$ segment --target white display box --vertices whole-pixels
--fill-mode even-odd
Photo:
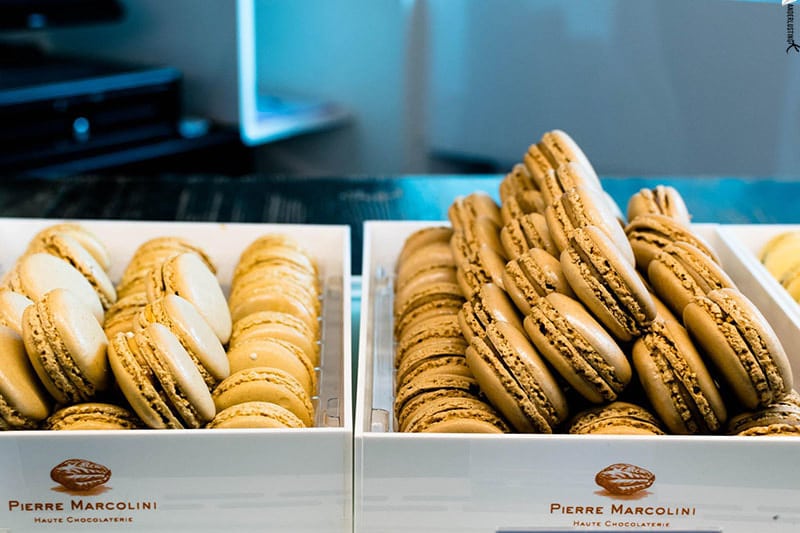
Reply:
[[[391,433],[392,404],[391,275],[404,239],[418,228],[437,224],[429,222],[369,222],[365,224],[362,304],[355,430],[354,522],[356,532],[465,532],[601,530],[650,531],[795,532],[800,530],[800,440],[786,437],[760,438],[705,436],[624,437],[557,435],[432,435]],[[594,483],[597,472],[619,462],[650,470],[656,479],[650,488],[629,496],[613,496]],[[726,247],[713,225],[695,225],[695,230],[709,241],[717,251],[723,265],[743,291],[751,296],[764,290],[745,269],[736,252]],[[796,370],[798,355],[791,353]]]
[[[95,233],[108,247],[114,262],[110,277],[116,282],[137,246],[151,237],[172,235],[187,238],[203,247],[218,267],[218,278],[227,294],[233,269],[241,251],[260,235],[276,231],[296,237],[318,260],[323,287],[322,342],[316,427],[290,430],[158,430],[54,432],[50,431],[0,432],[0,531],[122,530],[127,531],[247,531],[340,532],[352,530],[352,454],[350,246],[350,226],[333,226],[107,221],[81,220],[81,224]],[[70,458],[85,459],[105,466],[113,473],[106,484],[85,494],[69,493],[50,479],[51,468]],[[24,250],[32,234],[57,220],[0,219],[0,262],[5,272]]]

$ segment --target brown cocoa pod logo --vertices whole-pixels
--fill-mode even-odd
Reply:
[[[611,494],[627,496],[644,490],[652,486],[655,480],[655,475],[651,472],[643,468],[634,465],[622,463],[617,463],[609,466],[597,473],[595,477],[595,482]]]
[[[70,491],[83,492],[89,491],[107,482],[111,476],[111,470],[104,466],[94,462],[81,459],[69,459],[62,462],[53,468],[50,473],[51,479],[60,484]]]

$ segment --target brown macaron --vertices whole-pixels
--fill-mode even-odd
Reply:
[[[508,198],[526,191],[538,191],[537,185],[534,181],[530,173],[524,164],[518,163],[512,169],[501,181],[499,186],[499,190],[501,205],[505,203]]]
[[[431,227],[425,227],[415,231],[405,239],[397,261],[397,266],[402,264],[419,250],[430,244],[438,242],[448,243],[453,233],[453,228],[446,226],[435,226]]]
[[[59,431],[70,430],[121,430],[138,429],[144,426],[135,414],[120,406],[106,403],[87,402],[76,404],[62,408],[55,412],[46,420],[44,425],[46,429]]]
[[[670,431],[677,434],[693,434],[714,433],[721,429],[727,418],[726,407],[712,377],[685,330],[678,325],[658,319],[652,323],[643,336],[636,340],[633,346],[633,359],[634,367],[647,397],[658,415]]]
[[[507,224],[513,220],[522,217],[527,214],[543,212],[546,206],[543,195],[537,190],[528,190],[508,197],[501,205],[501,216],[503,224]]]
[[[554,173],[548,173],[545,177],[544,186],[542,193],[546,205],[550,205],[556,201],[563,193],[573,188],[578,187],[592,189],[599,192],[601,191],[600,184],[595,175],[585,167],[575,162],[569,162],[558,166]]]
[[[605,233],[596,227],[588,226],[574,230],[569,240],[569,244],[561,254],[561,264],[564,275],[577,296],[608,329],[618,340],[627,341],[639,335],[646,326],[652,322],[656,314],[656,309],[649,292],[636,271]]]
[[[499,235],[506,257],[513,259],[518,257],[533,248],[541,248],[554,256],[558,255],[558,251],[551,237],[544,214],[536,213],[530,213],[511,221],[502,227]]]
[[[633,220],[638,216],[645,214],[658,214],[667,216],[684,225],[689,228],[690,222],[690,215],[683,198],[675,188],[670,186],[659,185],[652,189],[648,189],[644,188],[631,196],[627,206],[627,216],[629,220]]]
[[[3,360],[0,370],[0,430],[21,429],[35,429],[50,413],[52,400],[42,385],[33,368],[26,352],[22,339],[18,333],[9,327],[0,326],[0,350]]]
[[[700,249],[688,243],[682,242],[675,242],[669,244],[654,257],[650,262],[647,269],[647,276],[653,289],[677,316],[681,316],[686,305],[695,297],[704,295],[713,290],[724,288],[734,288],[735,284],[719,265]]]
[[[658,418],[643,407],[627,402],[617,401],[606,405],[585,410],[574,417],[570,423],[567,433],[574,434],[633,435],[663,435],[664,431]]]
[[[555,427],[567,417],[568,411],[566,399],[558,384],[531,343],[520,330],[506,323],[498,322],[487,326],[485,335],[473,337],[466,354],[467,364],[489,400],[508,420],[517,431],[529,433],[552,433]]]
[[[574,296],[573,292],[563,274],[560,261],[542,249],[534,248],[507,263],[503,274],[504,288],[522,314],[527,315],[538,299],[552,292],[559,292],[570,296]]]
[[[476,191],[466,196],[459,196],[453,201],[448,209],[448,216],[454,231],[463,231],[466,226],[470,225],[473,221],[482,216],[490,218],[498,227],[502,226],[502,217],[500,212],[500,208],[495,201],[488,193],[481,191]]]
[[[197,368],[177,338],[167,327],[157,323],[153,323],[133,334],[119,333],[110,341],[108,355],[111,368],[121,390],[133,409],[148,427],[160,429],[200,428],[215,416],[216,410],[211,394]]]
[[[52,255],[67,262],[82,274],[91,285],[97,294],[105,311],[118,299],[114,286],[104,268],[89,251],[84,248],[78,240],[69,234],[56,232],[42,237],[35,246],[29,248],[32,253],[42,252]]]
[[[557,169],[562,165],[570,162],[574,162],[579,164],[585,168],[589,176],[593,178],[597,183],[597,189],[601,188],[599,180],[589,160],[583,151],[570,135],[561,130],[552,130],[543,134],[539,144],[540,149],[550,163],[553,169]]]
[[[465,297],[469,299],[485,284],[490,283],[494,284],[504,289],[504,285],[503,274],[505,269],[506,259],[488,246],[482,245],[479,250],[475,262],[470,264],[459,266],[456,272],[456,277],[460,288]]]
[[[407,351],[408,351],[416,345],[433,338],[453,338],[462,339],[462,334],[456,313],[448,315],[440,315],[419,323],[408,329],[402,337],[398,337],[397,346],[395,356],[395,367],[399,366]]]
[[[653,258],[670,243],[682,241],[691,244],[705,253],[715,262],[719,263],[719,258],[708,243],[689,228],[672,218],[665,215],[655,214],[642,214],[631,220],[625,228],[625,232],[635,255],[637,267],[643,272],[647,272],[648,265]]]
[[[632,379],[632,369],[625,355],[617,343],[578,301],[558,293],[552,293],[538,301],[524,321],[524,326],[528,336],[541,354],[553,367],[581,396],[594,403],[606,402],[615,400]]]
[[[420,247],[416,252],[407,256],[403,262],[398,262],[396,272],[396,286],[401,289],[410,281],[422,272],[426,272],[432,269],[443,267],[455,268],[457,264],[452,253],[449,241],[435,241]]]
[[[727,288],[709,292],[708,295],[695,298],[684,308],[683,321],[689,332],[711,360],[721,379],[727,383],[741,404],[748,409],[766,406],[781,399],[791,392],[793,385],[792,371],[785,351],[771,326],[753,303],[738,290]]]
[[[403,384],[398,386],[394,402],[394,411],[397,422],[397,429],[402,432],[407,431],[408,419],[418,410],[428,403],[443,397],[458,398],[480,399],[480,391],[477,381],[472,377],[457,375],[434,375],[421,377],[415,380],[410,380]]]
[[[497,322],[505,322],[509,323],[520,331],[523,331],[522,320],[517,309],[505,291],[493,284],[489,283],[482,286],[480,290],[469,301],[465,302],[458,314],[458,319],[463,335],[469,343],[474,336],[482,336],[485,332],[485,328],[490,324]]]
[[[757,410],[744,412],[737,415],[729,420],[727,428],[730,435],[783,434],[800,435],[800,396],[795,390],[782,399]],[[788,431],[786,426],[794,428]]]
[[[102,328],[82,300],[66,289],[54,289],[26,308],[23,314],[23,339],[28,356],[36,373],[44,386],[55,400],[62,404],[88,401],[111,386],[112,375],[108,365],[107,352],[108,341]]]
[[[548,173],[556,171],[554,167],[542,151],[538,144],[531,144],[523,157],[523,163],[537,189],[542,190],[544,187],[544,182]]]
[[[635,261],[634,254],[623,230],[616,217],[608,207],[606,199],[596,190],[583,187],[576,187],[565,192],[545,210],[545,215],[552,238],[558,250],[562,251],[568,246],[570,238],[575,229],[591,225],[598,227],[606,234],[622,255],[632,266]]]

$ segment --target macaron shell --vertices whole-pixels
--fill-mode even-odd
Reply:
[[[585,309],[578,301],[557,293],[552,293],[538,302],[524,321],[525,330],[538,351],[573,388],[586,399],[594,403],[614,401],[632,379],[632,370],[624,353],[606,331]]]
[[[449,243],[453,233],[453,228],[446,226],[436,226],[434,227],[428,227],[417,230],[407,237],[404,243],[398,258],[398,265],[405,262],[407,258],[416,253],[420,248],[424,247],[428,244],[436,242],[442,242]]]
[[[467,353],[467,362],[482,389],[499,411],[503,413],[518,431],[551,433],[554,427],[567,417],[568,409],[566,400],[559,386],[533,346],[521,331],[506,323],[497,323],[487,327],[486,336],[474,338]]]
[[[264,338],[239,344],[228,351],[228,357],[232,374],[245,369],[260,367],[268,367],[277,368],[290,374],[299,381],[308,395],[314,397],[316,390],[316,374],[313,366],[300,349],[289,343],[275,339]]]
[[[103,243],[99,238],[86,228],[78,223],[65,222],[49,226],[38,233],[31,240],[28,249],[29,252],[35,249],[39,241],[43,240],[48,236],[54,234],[66,234],[77,240],[84,249],[88,251],[102,268],[103,270],[108,271],[112,263],[110,255],[107,249]]]
[[[0,325],[9,327],[15,331],[18,335],[22,336],[22,316],[25,308],[34,303],[28,297],[10,290],[0,290]]]
[[[658,419],[643,407],[626,402],[617,401],[607,405],[586,410],[576,415],[570,423],[567,433],[576,434],[638,435],[663,435],[664,431]]]
[[[174,333],[198,367],[206,383],[211,386],[224,379],[230,375],[230,368],[226,353],[219,339],[209,325],[199,313],[193,304],[181,297],[174,294],[169,294],[147,305],[138,316],[140,322],[139,327],[144,328],[150,323],[157,322],[164,325]]]
[[[615,216],[608,208],[605,198],[595,190],[583,187],[577,187],[564,192],[545,212],[545,217],[553,240],[558,250],[562,251],[569,246],[569,241],[575,229],[586,226],[596,226],[602,230],[622,255],[631,265],[635,264],[635,256],[627,237]]]
[[[484,284],[477,294],[462,306],[458,313],[458,318],[464,338],[470,343],[474,336],[484,335],[486,326],[496,322],[508,322],[521,331],[523,330],[522,321],[516,307],[507,294],[494,284]]]
[[[539,145],[546,157],[548,157],[553,168],[557,168],[562,164],[574,161],[584,167],[592,180],[596,182],[597,188],[601,187],[599,180],[588,158],[576,142],[565,131],[556,129],[545,133],[542,137]]]
[[[651,260],[647,269],[648,278],[655,292],[669,305],[670,309],[678,315],[682,315],[684,307],[695,297],[704,295],[712,290],[724,288],[734,288],[735,284],[717,263],[699,249],[690,244],[682,242],[676,242],[668,245]]]
[[[54,289],[34,304],[26,308],[23,314],[23,341],[31,363],[41,382],[55,400],[60,403],[73,403],[87,400],[110,385],[111,379],[106,356],[107,340],[104,333],[94,318],[79,298],[66,289]]]
[[[217,411],[221,411],[234,405],[252,401],[258,401],[274,403],[288,410],[302,420],[304,426],[309,427],[313,426],[313,419],[314,409],[310,399],[300,383],[291,375],[278,369],[270,368],[253,368],[240,371],[227,378],[218,385],[212,395]]]
[[[299,291],[290,284],[275,283],[265,284],[249,291],[246,297],[238,301],[230,301],[230,317],[232,322],[236,322],[252,314],[264,311],[274,311],[288,313],[303,321],[316,335],[319,330],[319,315],[309,303],[307,294]]]
[[[755,428],[768,428],[769,426],[782,425],[800,426],[800,406],[793,402],[787,398],[771,404],[755,411],[743,412],[734,417],[729,420],[727,428],[729,434],[738,434],[744,431]],[[794,395],[796,401],[796,392]]]
[[[400,316],[395,316],[395,333],[398,338],[402,338],[410,328],[428,319],[436,316],[452,314],[458,314],[464,301],[463,298],[457,299],[449,299],[435,300],[424,304],[415,308]]]
[[[108,353],[110,366],[121,391],[133,409],[147,427],[158,429],[169,429],[184,428],[183,424],[167,403],[161,393],[155,388],[156,378],[141,356],[132,334],[119,333],[110,340]]]
[[[108,309],[117,299],[116,292],[112,282],[103,268],[87,250],[83,248],[79,242],[68,234],[54,233],[40,241],[36,251],[50,254],[67,262],[82,274],[91,285],[99,297],[104,309]]]
[[[452,397],[442,397],[427,403],[410,416],[406,428],[407,432],[453,433],[501,433],[509,431],[507,426],[491,407],[482,401],[470,398]]]
[[[584,166],[575,162],[561,163],[556,169],[554,173],[546,175],[542,192],[546,205],[549,205],[556,201],[565,191],[577,187],[583,187],[601,192],[600,184],[595,175]]]
[[[456,375],[437,375],[433,376],[426,376],[414,381],[410,381],[398,387],[395,395],[394,406],[396,416],[402,417],[402,413],[408,403],[423,395],[436,392],[438,396],[448,395],[451,391],[458,391],[461,396],[468,396],[477,399],[480,391],[477,381],[472,377]]]
[[[168,259],[162,267],[163,282],[166,293],[174,293],[184,298],[193,304],[209,325],[223,344],[227,343],[231,334],[232,322],[226,299],[217,278],[207,266],[195,253],[185,253]],[[149,292],[148,297],[153,300],[152,296]]]
[[[301,271],[290,265],[260,264],[238,276],[233,278],[229,298],[229,303],[247,299],[250,292],[267,285],[282,284],[290,285],[299,293],[304,294],[308,305],[318,311],[319,306],[319,296],[320,292],[319,279],[315,274]]]
[[[35,305],[39,306],[43,303],[49,307],[48,312],[57,331],[59,341],[66,350],[81,376],[91,384],[94,390],[99,391],[107,390],[111,383],[111,374],[108,366],[107,353],[108,342],[104,331],[80,301],[68,291],[59,288],[47,294],[44,299]]]
[[[396,375],[396,383],[401,384],[408,380],[420,366],[424,365],[434,359],[445,357],[452,359],[454,357],[463,357],[467,347],[467,343],[462,336],[456,337],[431,337],[415,345],[405,353],[405,355],[399,362]]]
[[[303,321],[287,313],[266,311],[252,314],[234,324],[229,346],[233,347],[250,339],[267,337],[285,341],[293,344],[302,350],[315,367],[319,365],[320,347],[314,334]]]
[[[213,418],[216,412],[211,393],[194,363],[175,335],[162,324],[154,323],[136,334],[136,341],[144,359],[152,371],[173,408],[180,414],[184,426],[192,428],[201,427]]]
[[[635,336],[655,318],[656,311],[648,290],[633,267],[599,228],[588,226],[574,231],[567,248],[561,253],[561,264],[564,275],[577,296],[610,331],[620,341],[628,341]]]
[[[17,291],[22,293],[33,301],[37,301],[50,291],[57,288],[69,289],[89,308],[99,324],[103,325],[104,317],[104,309],[97,294],[91,285],[81,273],[65,261],[49,254],[41,253],[35,253],[21,258],[16,268],[21,290]]]
[[[415,380],[438,375],[473,377],[472,373],[468,366],[464,355],[453,355],[444,354],[433,357],[427,358],[397,379],[398,386],[402,386]]]
[[[685,226],[668,216],[656,214],[646,214],[638,216],[629,222],[624,231],[634,252],[637,267],[645,273],[650,262],[664,247],[673,242],[686,242],[698,248],[709,256],[714,262],[719,263],[719,258],[708,243]]]
[[[3,357],[3,363],[0,367],[0,424],[4,424],[11,429],[33,429],[50,414],[51,406],[51,399],[42,386],[32,367],[25,350],[21,337],[13,329],[0,325],[0,351]]]
[[[537,144],[531,144],[523,157],[523,164],[530,175],[537,189],[543,190],[544,186],[544,181],[546,174],[555,170],[553,166]]]
[[[723,289],[711,292],[705,297],[695,298],[684,310],[684,322],[691,335],[702,347],[745,408],[752,409],[778,401],[793,389],[793,377],[788,358],[780,342],[769,324],[757,308],[742,294],[734,289]]]
[[[552,255],[556,255],[558,252],[552,240],[544,215],[537,213],[530,213],[505,225],[500,231],[500,239],[504,249],[506,257],[513,259],[518,257],[531,248],[542,248]]]
[[[248,253],[243,255],[240,259],[235,268],[233,278],[234,280],[244,273],[257,268],[276,266],[287,266],[307,274],[315,279],[318,274],[317,262],[306,253],[301,252],[294,248],[280,245],[269,246],[253,249]]]
[[[257,401],[237,404],[219,412],[207,426],[211,429],[287,429],[304,428],[303,422],[296,416],[285,408],[272,403]]]
[[[681,195],[674,187],[660,185],[652,189],[642,189],[630,197],[627,207],[627,217],[630,221],[640,215],[647,214],[661,214],[667,216],[688,227],[691,221],[689,213],[685,203]]]
[[[560,261],[542,249],[534,248],[507,263],[503,275],[505,290],[523,315],[529,314],[532,307],[539,298],[545,296],[551,292],[560,292],[573,297],[573,292],[562,272]]]
[[[427,340],[433,339],[452,338],[462,339],[460,326],[456,314],[450,315],[440,315],[418,324],[408,330],[403,337],[398,338],[398,342],[395,354],[395,366],[397,366],[411,348]]]
[[[88,402],[77,404],[63,408],[55,412],[46,420],[45,427],[51,430],[120,430],[141,428],[141,424],[137,417],[126,409],[113,404]]]
[[[404,307],[412,297],[420,291],[432,285],[440,283],[458,284],[459,280],[457,275],[456,268],[448,266],[441,266],[419,271],[402,286],[396,286],[394,306],[396,310]]]
[[[282,233],[268,233],[257,238],[253,241],[244,249],[240,255],[238,263],[245,264],[252,262],[253,257],[257,256],[264,250],[277,249],[287,249],[304,255],[309,262],[314,265],[316,271],[316,259],[295,237]]]
[[[656,321],[645,335],[636,340],[633,347],[633,364],[646,394],[662,421],[674,434],[692,434],[714,432],[721,428],[727,417],[727,410],[712,378],[684,329],[668,322]]]
[[[538,190],[537,186],[524,164],[517,163],[513,167],[511,171],[502,179],[499,188],[501,204],[505,202],[508,197],[513,196],[523,191]]]

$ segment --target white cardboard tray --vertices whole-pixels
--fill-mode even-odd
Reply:
[[[114,263],[110,276],[116,282],[136,247],[150,237],[169,235],[186,237],[205,248],[218,267],[218,277],[226,293],[238,255],[254,238],[269,232],[282,232],[298,238],[318,259],[324,287],[322,356],[317,427],[294,430],[160,430],[52,432],[48,431],[0,432],[0,531],[122,530],[129,531],[271,531],[344,532],[352,529],[352,437],[350,307],[350,234],[348,226],[324,226],[108,221],[79,220],[109,247]],[[70,494],[50,479],[50,469],[68,458],[86,459],[104,465],[112,471],[111,479],[98,489],[86,494]],[[5,271],[21,253],[36,230],[59,221],[34,219],[0,219],[0,264]]]
[[[355,429],[355,532],[467,532],[585,530],[650,531],[797,532],[800,528],[800,460],[800,439],[705,436],[620,437],[557,435],[426,435],[385,432],[391,411],[392,348],[380,334],[375,338],[376,324],[391,322],[390,285],[380,271],[391,273],[403,242],[410,233],[433,222],[367,222],[365,226],[362,305]],[[627,497],[611,496],[594,483],[595,473],[616,462],[644,467],[655,475],[655,482],[648,490]],[[723,265],[743,292],[755,300],[766,298],[766,291],[747,269],[738,252],[725,246],[714,225],[695,225],[696,231],[708,239],[720,256]],[[789,322],[772,324],[784,339],[794,337]],[[796,372],[798,355],[790,352]]]

